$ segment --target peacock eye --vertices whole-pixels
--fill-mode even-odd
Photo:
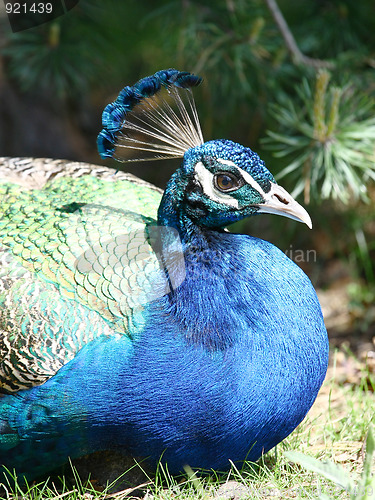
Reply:
[[[243,185],[240,180],[235,176],[233,174],[223,173],[219,173],[214,176],[214,179],[215,187],[221,191],[224,192],[232,191],[237,189]]]

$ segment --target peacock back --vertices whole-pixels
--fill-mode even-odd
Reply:
[[[134,325],[128,326],[132,316],[149,300],[146,280],[159,269],[159,263],[151,247],[147,227],[154,225],[162,193],[158,188],[131,175],[88,164],[42,159],[0,159],[0,196],[2,209],[0,215],[0,391],[13,392],[42,383],[52,376],[88,342],[101,336],[134,334]]]

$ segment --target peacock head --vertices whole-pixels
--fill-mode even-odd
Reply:
[[[182,165],[172,177],[166,188],[159,210],[158,219],[160,224],[178,227],[190,220],[200,227],[221,228],[254,214],[269,213],[283,215],[304,223],[311,227],[311,220],[305,209],[298,204],[283,188],[277,185],[274,178],[258,155],[248,148],[228,140],[217,140],[204,142],[191,89],[201,82],[201,78],[186,72],[170,69],[160,71],[149,77],[144,78],[131,87],[125,87],[114,102],[108,105],[103,112],[103,129],[97,138],[98,150],[103,158],[113,157],[120,161],[153,159],[173,157],[183,157]],[[137,158],[122,153],[129,150],[136,151]]]
[[[276,183],[274,178],[258,155],[249,148],[228,140],[214,140],[189,149],[185,154],[180,170],[167,188],[165,196],[169,197],[176,194],[176,181],[185,194],[180,202],[186,215],[199,226],[211,228],[221,228],[252,215],[267,213],[282,215],[307,224],[311,229],[311,220],[305,209],[295,201],[287,191]]]

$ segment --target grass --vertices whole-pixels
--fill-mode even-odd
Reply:
[[[245,463],[240,470],[233,463],[230,472],[204,474],[187,469],[185,476],[173,477],[161,466],[156,475],[143,484],[111,494],[111,484],[100,491],[89,482],[83,483],[76,473],[73,486],[64,479],[29,485],[25,488],[5,486],[2,498],[9,500],[39,500],[43,499],[58,500],[119,500],[138,497],[150,500],[200,499],[204,500],[277,499],[338,499],[375,500],[375,481],[371,474],[375,472],[369,446],[375,443],[368,441],[366,463],[366,436],[375,411],[374,381],[366,368],[362,365],[356,384],[343,382],[342,372],[347,366],[337,366],[335,354],[326,378],[316,402],[304,421],[277,449],[270,452],[257,464]],[[346,491],[339,484],[356,486],[351,492]]]

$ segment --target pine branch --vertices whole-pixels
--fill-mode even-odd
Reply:
[[[321,67],[329,68],[333,68],[333,63],[326,61],[318,59],[314,59],[304,55],[299,48],[293,35],[284,17],[277,4],[276,0],[265,0],[269,10],[275,21],[285,42],[288,49],[295,63],[310,66],[317,68],[323,68]]]

